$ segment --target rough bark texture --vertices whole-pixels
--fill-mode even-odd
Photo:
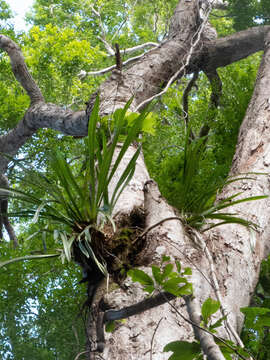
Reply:
[[[211,72],[218,67],[227,65],[265,48],[265,52],[259,72],[253,97],[240,131],[238,144],[232,168],[232,174],[247,172],[267,172],[270,165],[269,149],[270,91],[270,65],[268,60],[270,56],[270,42],[269,27],[254,28],[235,34],[223,39],[211,40],[205,36],[197,38],[201,22],[197,0],[179,2],[171,23],[168,39],[157,48],[152,50],[124,72],[114,71],[109,79],[100,87],[101,115],[107,114],[121,106],[134,94],[133,110],[146,100],[161,91],[173,75],[177,72],[190,56],[190,61],[178,76],[201,69]],[[224,327],[220,334],[237,342],[237,336],[233,334],[232,327],[239,333],[244,319],[238,308],[248,305],[258,277],[261,260],[269,253],[269,199],[234,207],[242,216],[260,225],[257,231],[253,232],[235,225],[227,225],[217,230],[209,231],[201,243],[194,234],[187,235],[180,221],[176,219],[164,222],[145,235],[145,246],[140,259],[146,271],[150,272],[149,264],[159,264],[163,255],[170,255],[172,259],[179,260],[183,266],[191,266],[193,270],[192,280],[196,299],[201,303],[209,297],[217,298],[217,288],[214,284],[213,273],[217,279],[222,303],[231,324]],[[134,359],[149,359],[151,350],[154,360],[168,359],[169,355],[163,352],[163,348],[168,342],[176,340],[192,340],[194,336],[191,325],[182,319],[171,305],[167,303],[159,307],[129,318],[118,326],[114,334],[106,334],[106,346],[102,358],[111,360]],[[24,65],[20,66],[22,60],[19,50],[9,38],[0,36],[0,47],[9,53],[16,78],[28,92],[31,99],[31,105],[24,117],[13,130],[0,138],[0,151],[14,155],[19,149],[39,128],[47,127],[72,135],[83,135],[87,133],[88,118],[85,111],[74,113],[52,104],[46,104]],[[114,213],[115,217],[130,216],[134,209],[143,209],[146,228],[166,218],[178,216],[175,211],[161,196],[155,183],[150,179],[142,157],[138,161],[134,178],[121,196]],[[139,285],[125,280],[126,291],[118,289],[106,296],[106,300],[112,307],[119,308],[133,304],[146,298]],[[256,181],[246,180],[232,185],[224,190],[222,197],[242,190],[244,197],[261,194],[269,194],[269,176],[260,175]],[[223,359],[207,341],[207,335],[195,332],[210,359]],[[186,306],[182,299],[171,300],[181,314],[188,318]],[[5,171],[7,159],[0,159],[0,171]],[[190,317],[198,321],[200,315],[191,311]],[[123,163],[127,162],[134,152],[132,147]]]

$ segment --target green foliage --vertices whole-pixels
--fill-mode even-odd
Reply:
[[[122,110],[118,109],[113,116],[112,138],[108,141],[104,132],[96,130],[99,119],[99,98],[97,98],[89,120],[88,136],[85,142],[85,165],[83,171],[75,175],[71,167],[63,156],[57,153],[52,156],[50,164],[53,174],[53,180],[48,179],[42,172],[34,172],[19,164],[24,172],[24,176],[21,180],[28,184],[30,189],[37,188],[42,197],[37,197],[31,192],[25,192],[18,189],[2,189],[3,192],[13,195],[13,198],[29,204],[31,208],[12,214],[17,217],[33,217],[33,221],[37,222],[39,218],[45,219],[52,223],[55,242],[60,238],[63,243],[63,255],[68,261],[72,259],[72,243],[76,240],[81,251],[87,258],[91,257],[105,274],[105,269],[97,259],[91,244],[91,230],[102,227],[103,223],[109,221],[115,226],[110,216],[119,197],[131,179],[134,173],[137,159],[140,152],[140,145],[123,171],[110,195],[108,191],[109,185],[130,145],[137,139],[147,114],[147,110],[136,116],[136,121],[127,129],[127,135],[118,153],[117,148],[120,138],[126,127],[126,114],[132,100],[130,100]],[[48,227],[44,231],[50,232]]]
[[[241,312],[245,314],[246,326],[251,327],[256,330],[262,330],[262,328],[266,326],[270,327],[270,310],[269,308],[255,307],[248,307],[244,308],[241,308]]]
[[[81,39],[73,28],[69,28],[61,29],[55,25],[47,24],[43,30],[35,26],[30,30],[29,34],[24,36],[24,46],[23,50],[25,55],[27,64],[33,72],[33,75],[45,96],[46,101],[60,104],[71,105],[76,107],[83,104],[83,99],[88,99],[91,88],[99,81],[91,80],[82,81],[78,77],[80,70],[89,71],[94,64],[100,62],[103,57],[98,45],[93,46],[89,40]]]
[[[188,360],[199,359],[196,355],[201,353],[201,348],[199,343],[197,342],[192,342],[192,343],[184,341],[177,341],[169,343],[165,346],[163,351],[166,352],[172,351],[173,353],[174,354],[169,357],[170,360]]]
[[[49,6],[47,0],[35,0],[32,11],[27,14],[27,20],[33,24],[43,28],[49,23],[53,25],[63,24],[66,27],[74,28],[84,39],[98,35],[99,25],[99,17],[95,15],[92,9],[92,5],[100,14],[106,34],[107,41],[117,40],[122,48],[130,47],[139,43],[163,38],[168,29],[168,21],[177,3],[177,0],[169,0],[165,2],[160,0],[153,2],[149,0],[135,2],[131,0],[127,1],[119,0],[109,1],[101,0],[95,1],[91,0],[82,2],[79,7],[76,0],[68,0],[62,1],[60,6],[59,1],[51,0]]]
[[[0,277],[0,310],[1,314],[0,319],[0,355],[2,359],[30,359],[45,360],[58,358],[63,359],[74,359],[78,352],[83,351],[85,343],[83,325],[83,320],[80,315],[77,319],[78,307],[84,303],[84,289],[76,285],[80,273],[72,263],[64,268],[58,260],[31,262],[20,262],[1,268]],[[8,246],[1,244],[1,260],[15,257],[28,253],[21,249],[16,251],[10,250]]]
[[[253,355],[253,357],[259,360],[264,360],[270,358],[270,287],[270,256],[268,259],[262,262],[260,275],[256,290],[251,302],[251,307],[247,308],[242,308],[241,310],[245,315],[245,321],[241,337],[246,346]]]
[[[236,201],[241,198],[226,199],[220,203],[215,203],[216,196],[222,187],[226,184],[228,173],[235,150],[239,127],[244,116],[253,89],[259,58],[258,54],[219,71],[223,86],[223,94],[220,100],[219,110],[209,116],[209,100],[211,92],[207,79],[201,75],[197,83],[198,89],[191,91],[189,103],[189,125],[196,136],[203,125],[207,124],[211,128],[208,137],[203,139],[196,137],[193,142],[189,142],[188,132],[185,128],[184,116],[182,112],[181,99],[186,82],[178,89],[171,89],[163,100],[166,106],[159,105],[160,119],[154,138],[148,139],[144,142],[145,158],[151,175],[157,182],[162,193],[172,205],[179,209],[182,214],[187,214],[187,220],[192,226],[201,227],[205,222],[206,217],[219,217],[220,222],[234,222],[238,216],[223,213],[218,215],[217,211],[228,207],[231,200]],[[246,226],[255,224],[250,224],[244,220],[238,218],[238,222]]]
[[[8,5],[6,1],[2,0],[0,0],[0,20],[6,20],[11,18],[12,16],[11,10],[9,5]]]
[[[220,222],[208,223],[203,229],[204,232],[214,227],[226,224],[230,224],[235,223],[246,227],[250,227],[256,229],[257,225],[254,223],[237,216],[237,213],[220,212],[222,210],[231,207],[240,203],[260,200],[269,197],[265,195],[242,198],[238,199],[243,193],[238,193],[221,200],[212,203],[210,202],[217,191],[216,188],[214,193],[208,193],[200,194],[199,198],[206,199],[206,206],[200,213],[188,215],[186,219],[187,224],[195,228],[199,228],[204,226],[207,220],[217,220]],[[225,184],[225,185],[231,182],[239,181],[242,178],[236,178],[234,179],[229,179]]]
[[[265,25],[270,23],[269,13],[270,15],[270,5],[268,0],[229,0],[229,12],[232,16],[234,20],[234,26],[235,30],[242,30],[252,26]]]
[[[207,326],[208,323],[211,316],[219,310],[220,306],[220,302],[218,301],[216,301],[210,298],[209,298],[203,303],[201,311],[202,313],[202,319],[205,326]]]
[[[196,183],[201,174],[201,159],[205,156],[206,144],[207,139],[204,137],[193,140],[190,140],[190,131],[187,130],[181,162],[181,167],[177,176],[177,181],[173,181],[174,196],[175,198],[174,203],[178,208],[187,224],[192,227],[197,228],[202,228],[205,224],[207,220],[220,220],[212,224],[208,224],[203,230],[206,231],[213,227],[224,224],[235,223],[248,227],[257,227],[254,223],[238,217],[237,214],[232,213],[220,212],[223,210],[239,203],[258,200],[266,198],[268,196],[257,196],[245,198],[240,197],[243,193],[238,193],[221,200],[216,201],[217,193],[227,184],[241,180],[246,177],[237,177],[228,179],[219,183],[211,182],[205,188],[201,188],[199,192]]]
[[[163,257],[163,264],[161,268],[154,265],[152,267],[152,277],[142,270],[138,269],[132,269],[128,271],[128,274],[134,282],[138,282],[144,287],[144,291],[150,294],[156,290],[169,292],[176,296],[188,295],[192,294],[192,284],[187,280],[186,276],[191,275],[191,269],[187,268],[183,271],[181,271],[181,264],[176,260],[175,265],[177,271],[173,271],[174,267],[173,263],[167,263],[171,259],[168,257]]]

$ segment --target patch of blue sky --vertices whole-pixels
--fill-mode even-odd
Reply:
[[[6,2],[10,7],[12,11],[15,16],[10,22],[13,24],[16,32],[27,30],[29,27],[28,23],[27,25],[24,19],[26,12],[28,12],[30,8],[33,4],[34,0],[6,0]]]

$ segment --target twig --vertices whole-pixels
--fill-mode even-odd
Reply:
[[[94,6],[91,6],[91,8],[94,14],[98,17],[99,21],[99,26],[101,30],[102,36],[103,37],[98,37],[104,44],[104,45],[106,49],[110,55],[114,55],[114,51],[111,45],[107,42],[106,37],[106,33],[105,28],[103,24],[100,12],[95,9]]]
[[[120,51],[121,54],[126,54],[130,53],[147,48],[147,47],[151,47],[151,48],[160,46],[159,45],[158,43],[152,42],[147,42],[142,44],[141,44],[133,47],[121,50]]]
[[[143,238],[146,234],[156,227],[167,221],[176,220],[180,221],[180,222],[184,221],[179,217],[174,216],[176,217],[171,217],[165,218],[154,224],[150,226],[144,231],[139,235],[132,241],[132,244],[136,243],[139,239]]]
[[[155,336],[159,326],[160,326],[160,324],[163,319],[164,318],[161,318],[158,323],[154,331],[151,341],[150,356],[150,360],[152,360],[153,345],[154,339]]]
[[[124,25],[127,21],[129,17],[130,12],[132,12],[132,11],[135,7],[137,3],[138,0],[135,0],[135,1],[132,8],[131,7],[130,11],[126,11],[126,16],[118,28],[115,32],[112,37],[112,42],[116,36],[117,36]]]
[[[24,60],[20,47],[11,39],[4,35],[0,35],[0,48],[5,51],[6,51],[10,58],[13,73],[18,81],[26,91],[30,99],[32,105],[38,102],[44,102],[44,98],[38,86],[29,72]]]
[[[78,360],[79,359],[81,355],[83,355],[87,353],[89,353],[89,351],[84,351],[78,354],[77,355],[74,360]]]
[[[100,70],[87,72],[83,70],[81,70],[79,74],[78,73],[79,78],[83,79],[88,76],[97,76],[102,75],[111,71],[114,69],[116,69],[116,65],[113,65],[111,66]],[[137,60],[141,58],[150,51],[154,49],[152,49],[140,55],[130,58],[122,63],[123,67],[124,66]],[[120,52],[121,54],[121,49]]]

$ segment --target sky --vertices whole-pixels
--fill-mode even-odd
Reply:
[[[14,20],[15,30],[17,31],[22,30],[27,28],[24,22],[24,19],[23,19],[26,12],[27,12],[34,1],[35,0],[6,0],[6,3],[9,4],[10,7],[15,14],[16,16]]]

